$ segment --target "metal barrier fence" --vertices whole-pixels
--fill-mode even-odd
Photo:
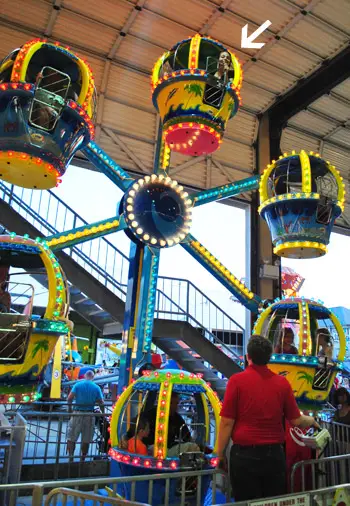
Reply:
[[[171,481],[175,480],[179,483],[177,501],[177,506],[186,506],[189,496],[186,487],[187,480],[193,478],[197,479],[197,489],[191,498],[193,506],[203,506],[201,494],[203,481],[207,478],[213,479],[207,496],[208,504],[215,504],[218,490],[224,491],[226,500],[230,500],[229,483],[226,475],[220,471],[211,469],[202,471],[180,472],[116,478],[108,477],[100,478],[26,483],[21,483],[14,485],[0,485],[0,505],[5,506],[16,506],[19,497],[24,495],[33,497],[31,506],[55,506],[53,502],[44,502],[45,496],[55,489],[62,487],[66,489],[71,488],[84,495],[89,492],[96,495],[102,492],[107,496],[106,487],[114,495],[127,485],[130,490],[130,496],[131,505],[134,504],[138,484],[148,488],[147,493],[148,499],[147,503],[151,505],[157,491],[156,486],[161,484],[163,492],[162,506],[171,506],[169,493]],[[75,501],[76,506],[81,504]]]
[[[88,504],[90,506],[101,505],[114,506],[112,505],[121,506],[125,505],[132,506],[151,506],[144,503],[134,502],[124,500],[116,498],[108,497],[103,497],[103,496],[94,494],[81,492],[65,488],[59,488],[51,491],[45,500],[45,506],[56,506],[59,500],[62,506],[66,506],[69,500],[73,499],[74,503],[80,506],[84,506]],[[77,499],[79,501],[77,504]]]
[[[21,415],[17,413],[13,421],[13,424],[9,423],[8,419],[0,413],[0,483],[16,483],[20,481],[22,463],[26,430],[26,424],[24,419]]]
[[[332,438],[327,447],[325,451],[325,456],[334,456],[341,455],[350,454],[350,426],[336,422],[322,422],[322,427],[326,428],[329,432]]]
[[[349,481],[350,471],[350,455],[342,455],[338,456],[335,456],[302,461],[295,464],[292,469],[291,476],[291,491],[299,490],[304,491],[313,490],[322,487],[328,487],[340,485]]]
[[[314,490],[304,493],[292,494],[279,497],[265,499],[262,503],[268,505],[275,506],[283,504],[287,506],[300,506],[304,505],[313,506],[329,506],[335,504],[334,500],[335,494],[344,491],[348,496],[350,493],[350,484],[347,483],[342,485]],[[215,506],[249,506],[256,503],[255,502],[249,501],[243,501],[239,502],[229,503],[218,505],[212,505]],[[348,506],[348,502],[340,502],[336,504],[341,504]]]
[[[59,403],[61,411],[37,411],[31,410],[22,412],[25,418],[26,436],[23,445],[23,457],[22,462],[24,467],[23,471],[25,478],[38,480],[48,478],[58,479],[62,474],[65,478],[86,476],[86,468],[81,455],[81,437],[77,441],[74,455],[69,457],[67,445],[69,420],[83,416],[85,425],[89,424],[92,428],[92,437],[89,443],[88,452],[85,459],[85,463],[108,460],[108,451],[110,407],[106,407],[109,412],[97,413],[63,412],[63,403]],[[11,460],[14,451],[18,451],[16,445],[9,447],[7,461]],[[98,474],[106,474],[105,468]],[[20,475],[15,481],[20,481]],[[51,405],[52,410],[55,405]],[[4,478],[3,483],[7,482]]]
[[[67,403],[61,402],[50,403],[36,402],[31,405],[22,405],[20,413],[26,428],[25,439],[22,446],[23,450],[23,464],[22,481],[37,480],[76,478],[93,474],[102,476],[108,474],[109,426],[109,420],[112,410],[112,404],[105,405],[105,413],[77,412],[69,413]],[[81,451],[82,447],[81,437],[76,441],[74,455],[70,457],[68,453],[69,423],[72,418],[85,427],[94,427],[86,458],[82,459]],[[190,430],[194,432],[194,440],[200,438],[203,431],[199,425],[193,421],[192,404],[189,402],[180,404],[180,412]],[[6,415],[13,423],[19,411],[6,411]],[[10,445],[8,451],[11,457],[13,449]],[[209,440],[204,443],[212,445],[213,441]],[[15,481],[20,481],[19,473]],[[4,478],[3,483],[8,483],[7,479]],[[210,433],[215,434],[214,427]]]

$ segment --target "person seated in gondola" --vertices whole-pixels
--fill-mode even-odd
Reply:
[[[318,328],[316,332],[316,341],[317,357],[324,357],[328,359],[328,361],[332,361],[333,357],[333,343],[331,335],[327,328]]]
[[[169,457],[173,457],[177,456],[181,453],[201,451],[200,450],[199,446],[191,441],[191,434],[189,429],[183,418],[177,411],[180,398],[176,392],[173,392],[171,399],[169,416],[168,431],[168,449],[167,453]],[[143,438],[143,443],[150,447],[154,444],[157,415],[157,405],[149,410],[142,414],[143,418],[149,422],[149,432],[148,436]],[[135,436],[135,426],[138,419],[134,419],[130,427],[121,442],[121,446],[123,449],[127,449],[129,440]]]
[[[204,92],[203,102],[208,105],[212,106],[216,108],[221,108],[222,103],[225,92],[225,87],[229,80],[233,78],[234,74],[231,56],[226,50],[220,53],[216,68],[213,72],[209,72]]]
[[[294,333],[292,329],[293,328],[287,327],[282,330],[279,340],[278,344],[275,346],[274,353],[281,354],[290,354],[295,355],[299,354],[297,349],[294,345]]]
[[[144,441],[148,438],[150,431],[150,424],[146,417],[141,416],[138,421],[137,428],[137,433],[135,436],[128,440],[127,446],[128,452],[148,456],[148,448]]]
[[[215,77],[221,81],[224,81],[226,84],[233,76],[233,72],[231,55],[226,51],[224,51],[220,53],[218,63],[217,70],[215,74]]]

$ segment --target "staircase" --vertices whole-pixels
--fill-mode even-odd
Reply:
[[[177,361],[182,367],[191,372],[203,374],[204,379],[212,384],[219,394],[223,394],[227,378],[241,369],[239,336],[243,333],[242,327],[188,280],[160,276],[158,280],[154,328],[154,341],[157,346]],[[129,260],[113,243],[105,238],[100,238],[56,253],[68,280],[71,299],[71,307],[92,325],[102,332],[106,325],[123,321]],[[15,187],[0,182],[0,221],[4,228],[22,235],[28,234],[32,237],[46,236],[88,223],[51,191],[42,192]],[[47,287],[47,281],[44,271],[28,272],[43,286]],[[215,335],[215,330],[223,332],[234,346],[227,346]],[[213,370],[213,368],[225,377],[221,379]]]

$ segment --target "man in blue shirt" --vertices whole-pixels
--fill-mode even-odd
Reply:
[[[85,375],[85,379],[77,382],[73,387],[68,397],[68,401],[69,411],[72,412],[72,404],[74,399],[74,404],[73,415],[69,421],[67,435],[67,450],[72,459],[77,441],[81,433],[81,449],[82,461],[84,461],[89,449],[89,444],[93,438],[95,419],[93,415],[95,405],[99,404],[101,411],[104,412],[104,404],[102,392],[99,386],[93,382],[94,374],[92,370],[88,370]]]

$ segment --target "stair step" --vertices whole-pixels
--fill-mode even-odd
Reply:
[[[89,316],[97,315],[102,313],[109,314],[107,313],[106,312],[106,311],[100,308],[88,312]]]
[[[77,300],[72,301],[72,303],[77,304],[79,304],[84,302],[88,300],[89,300],[89,298],[85,296],[82,297]]]
[[[71,295],[77,295],[81,293],[81,291],[76,287],[74,285],[70,285],[69,287],[69,291]]]

